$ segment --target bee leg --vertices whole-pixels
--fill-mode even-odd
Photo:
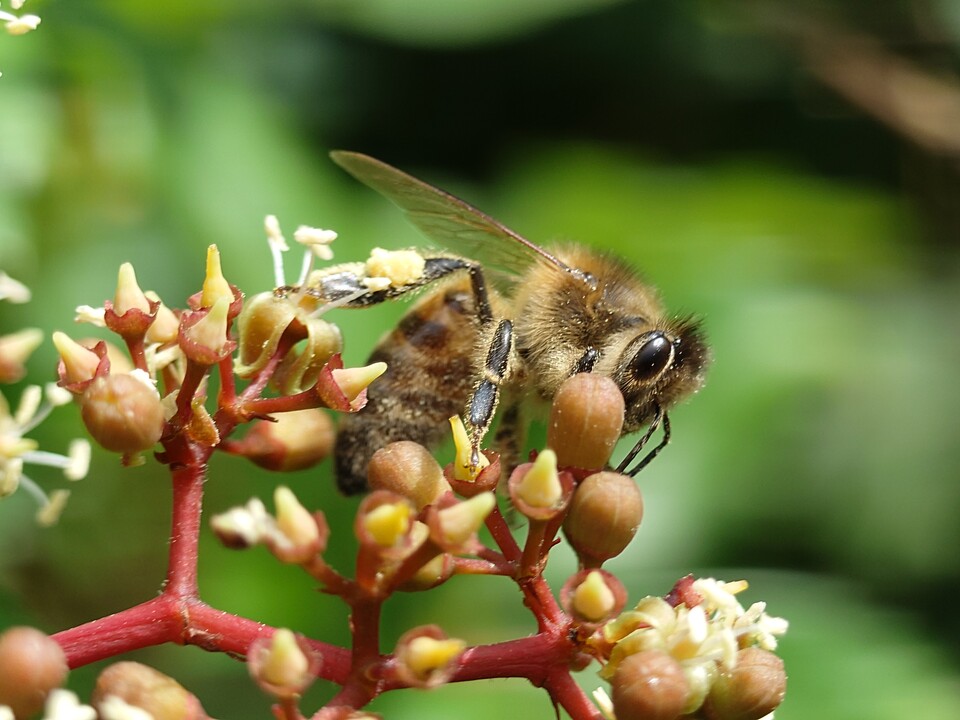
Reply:
[[[483,374],[469,401],[467,415],[472,431],[471,463],[475,468],[479,463],[479,446],[492,421],[499,396],[499,387],[507,376],[508,364],[513,345],[512,321],[505,319],[498,323],[491,340],[483,369]]]
[[[570,374],[571,376],[577,374],[591,372],[596,363],[599,358],[599,353],[594,347],[588,347],[584,353],[574,366]]]
[[[648,429],[618,466],[617,471],[624,474],[634,477],[656,457],[665,446],[669,443],[671,435],[669,418],[668,414],[657,404],[654,417]],[[662,423],[663,435],[661,442],[630,470],[626,469],[649,441],[655,431]]]

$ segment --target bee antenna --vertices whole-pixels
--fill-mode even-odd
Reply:
[[[670,441],[671,433],[670,423],[668,415],[658,403],[655,407],[654,417],[648,429],[638,441],[617,468],[618,472],[634,477],[655,458]],[[631,469],[626,469],[647,444],[654,433],[661,424],[663,428],[663,436],[659,444],[646,455]]]

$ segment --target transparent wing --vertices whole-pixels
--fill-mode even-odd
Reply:
[[[345,151],[333,151],[330,155],[334,161],[363,183],[380,193],[403,210],[412,224],[428,237],[446,247],[458,255],[478,261],[487,268],[507,275],[518,276],[535,261],[547,261],[569,272],[569,268],[555,257],[469,204],[450,194],[367,155]]]

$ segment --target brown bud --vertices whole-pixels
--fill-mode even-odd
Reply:
[[[590,567],[598,566],[607,559],[617,556],[625,549],[635,535],[643,516],[643,503],[640,491],[632,479],[618,473],[606,471],[589,476],[579,485],[574,493],[564,524],[564,532],[585,566]]]
[[[734,670],[720,674],[713,684],[704,706],[704,711],[710,720],[756,720],[774,711],[783,702],[786,686],[786,676],[782,659],[770,652],[756,647],[739,650]]]
[[[129,374],[117,374],[97,378],[87,387],[81,399],[81,411],[84,424],[95,441],[107,450],[127,454],[137,453],[152,447],[160,438],[164,422],[162,406],[157,391],[146,383]]]
[[[48,693],[62,684],[68,673],[67,661],[61,647],[51,638],[37,629],[29,627],[12,627],[0,634],[0,706],[5,705],[11,708],[17,720],[24,720],[31,717],[41,709]]]
[[[444,477],[443,470],[428,450],[421,445],[411,441],[398,441],[390,444],[378,450],[371,459],[368,466],[368,479],[371,490],[379,489],[390,490],[407,498],[415,504],[418,510],[433,503],[450,488]]]
[[[118,698],[128,705],[144,709],[155,720],[204,720],[208,718],[198,699],[170,677],[148,666],[135,662],[125,661],[110,665],[98,677],[91,702],[104,717],[104,706],[114,701],[110,698]]]
[[[325,459],[331,453],[334,437],[333,423],[326,412],[315,408],[275,414],[275,422],[261,420],[256,422],[251,430],[244,438],[233,445],[230,451],[248,458],[257,465],[269,470],[287,472],[305,469],[313,466]]]
[[[557,452],[559,466],[598,469],[605,467],[614,448],[621,435],[624,415],[624,400],[617,385],[610,378],[590,373],[580,373],[570,377],[562,384],[553,401],[548,428],[547,445]]]
[[[680,663],[669,654],[658,650],[647,650],[626,657],[620,663],[611,682],[612,698],[615,713],[618,720],[674,720],[680,717],[687,700],[688,684]]]

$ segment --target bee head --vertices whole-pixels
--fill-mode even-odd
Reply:
[[[686,318],[668,323],[665,327],[644,331],[627,344],[620,358],[614,378],[624,396],[626,407],[624,432],[633,432],[652,420],[658,407],[665,410],[702,387],[709,354],[699,323],[692,319]]]

